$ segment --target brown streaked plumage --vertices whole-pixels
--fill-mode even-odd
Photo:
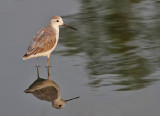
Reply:
[[[57,44],[59,37],[59,26],[62,25],[63,25],[76,30],[75,28],[68,26],[65,24],[63,22],[62,18],[58,16],[53,16],[51,19],[50,24],[46,27],[40,30],[35,36],[31,42],[31,43],[27,51],[27,53],[23,56],[23,60],[26,60],[30,58],[37,57],[37,67],[38,65],[38,57],[41,56],[47,56],[47,68],[49,65],[49,58],[51,53],[55,48]]]
[[[44,52],[48,52],[47,51],[52,49],[56,42],[56,36],[55,38],[56,31],[57,30],[53,29],[50,25],[42,29],[36,34],[31,43],[28,49],[26,54],[24,55],[26,59],[30,56],[33,55],[39,54]]]

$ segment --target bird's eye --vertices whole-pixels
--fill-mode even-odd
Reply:
[[[59,105],[60,108],[62,105]]]
[[[55,20],[58,22],[59,22],[59,20]]]

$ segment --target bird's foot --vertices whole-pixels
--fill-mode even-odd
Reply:
[[[35,67],[42,67],[39,65],[37,66],[36,64]]]
[[[51,66],[44,66],[47,68],[53,67]]]

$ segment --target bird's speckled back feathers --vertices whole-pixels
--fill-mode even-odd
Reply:
[[[25,53],[24,57],[29,57],[29,56],[45,52],[51,49],[52,49],[56,42],[56,38],[55,33],[56,35],[56,31],[57,30],[53,29],[50,25],[40,30],[35,36],[31,42],[26,54]]]

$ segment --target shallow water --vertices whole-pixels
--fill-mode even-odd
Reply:
[[[0,105],[0,114],[4,116],[27,116],[31,115],[38,116],[48,116],[52,115],[63,116],[80,116],[84,115],[101,116],[155,116],[159,116],[160,112],[159,110],[160,104],[159,100],[160,94],[159,90],[160,86],[159,78],[160,76],[160,33],[160,17],[159,13],[160,9],[160,1],[142,0],[123,0],[118,2],[115,0],[81,0],[77,1],[71,0],[57,0],[56,2],[51,0],[30,0],[26,1],[22,0],[7,0],[5,1],[0,1],[0,12],[1,16],[0,25],[0,33],[1,37],[0,42],[0,51],[1,55],[0,62],[1,65],[0,70],[0,90],[1,94]],[[78,32],[64,27],[60,29],[60,39],[58,45],[50,58],[50,65],[52,65],[50,72],[51,78],[59,85],[63,99],[68,99],[73,97],[80,96],[80,98],[70,102],[61,110],[54,109],[50,103],[36,99],[33,95],[27,94],[23,92],[37,78],[35,66],[36,62],[34,58],[23,62],[22,58],[34,34],[41,28],[47,25],[51,16],[58,15],[63,17],[65,23],[78,29]],[[45,67],[47,59],[45,58],[40,58],[38,63],[42,66],[39,69],[41,78],[47,78],[47,70]]]

